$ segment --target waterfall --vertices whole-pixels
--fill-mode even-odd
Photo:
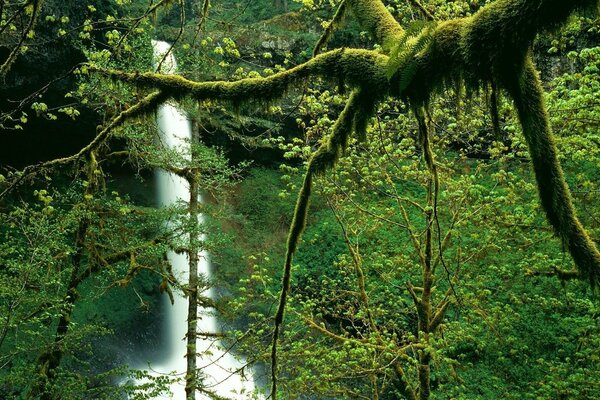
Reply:
[[[201,338],[197,339],[198,367],[201,371],[201,387],[221,397],[229,399],[248,399],[254,388],[251,373],[247,371],[244,378],[237,372],[243,365],[243,361],[238,360],[229,351],[224,351],[216,340]],[[174,291],[174,306],[169,303],[165,327],[169,343],[164,345],[168,348],[166,360],[150,363],[150,373],[155,376],[168,375],[179,378],[170,386],[171,395],[159,397],[159,399],[185,400],[186,351],[187,313],[187,298]],[[190,147],[192,136],[191,123],[175,105],[168,102],[160,106],[157,116],[157,121],[161,143],[167,148],[176,150],[185,160],[190,160]],[[159,203],[165,206],[180,202],[187,202],[190,196],[188,184],[186,180],[174,174],[159,169],[156,173]],[[177,67],[175,59],[171,53],[164,57],[170,47],[169,43],[158,41],[152,41],[155,60],[162,60],[161,71],[165,73],[175,73]],[[188,255],[171,252],[167,255],[174,274],[180,282],[188,282]],[[198,332],[219,333],[216,317],[210,313],[198,320]],[[210,267],[207,253],[201,252],[199,256],[198,272],[210,279]],[[213,291],[209,289],[201,295],[213,298]],[[211,399],[206,395],[197,394],[196,400]],[[204,217],[199,216],[200,224]]]

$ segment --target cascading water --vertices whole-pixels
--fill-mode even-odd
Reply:
[[[223,398],[236,399],[246,399],[250,397],[254,387],[251,374],[247,374],[244,378],[237,372],[244,364],[229,352],[223,350],[216,341],[200,338],[197,341],[198,367],[202,372],[201,387]],[[174,304],[167,313],[166,326],[169,342],[165,345],[168,349],[166,360],[150,364],[151,375],[170,375],[178,378],[170,387],[171,395],[159,397],[161,399],[185,400],[186,351],[187,315],[187,302],[185,297],[174,292]],[[192,133],[190,121],[173,104],[165,103],[158,110],[157,120],[161,142],[166,148],[176,149],[183,158],[189,160]],[[183,201],[187,202],[190,196],[188,184],[186,180],[174,174],[159,170],[156,174],[157,178],[158,196],[161,205],[170,205]],[[167,54],[170,47],[168,43],[160,41],[152,41],[155,59],[162,60],[161,71],[165,73],[174,73],[176,69],[176,61],[171,53]],[[180,282],[188,282],[188,255],[171,252],[168,256],[174,274]],[[216,318],[209,314],[199,320],[198,327],[199,332],[218,333],[218,328]],[[207,255],[203,251],[199,256],[199,273],[210,279],[210,271]],[[197,394],[196,399],[211,399],[208,395]],[[212,299],[213,294],[210,289],[202,294]],[[203,217],[199,216],[201,224]]]

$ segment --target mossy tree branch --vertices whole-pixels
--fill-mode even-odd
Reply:
[[[281,72],[265,78],[250,78],[230,82],[226,81],[196,82],[177,75],[168,75],[150,72],[144,73],[129,73],[116,70],[104,70],[90,65],[90,70],[122,82],[127,82],[139,87],[159,89],[169,96],[178,99],[186,97],[191,97],[199,101],[210,99],[228,102],[237,105],[254,101],[268,103],[280,98],[291,88],[303,82],[307,78],[319,76],[335,84],[344,83],[353,88],[363,87],[368,88],[384,96],[389,86],[384,70],[389,58],[374,51],[355,49],[338,49],[317,56],[305,63],[286,71]]]
[[[515,79],[514,84],[508,88],[515,102],[534,167],[540,198],[548,219],[565,246],[571,254],[581,277],[588,280],[594,289],[600,285],[600,253],[576,217],[569,189],[565,181],[561,167],[559,163],[557,153],[548,122],[548,117],[543,100],[543,92],[538,75],[532,64],[528,62],[522,74]]]
[[[297,248],[303,231],[306,226],[312,183],[314,175],[321,174],[333,166],[347,147],[351,132],[356,132],[362,137],[361,130],[366,127],[359,116],[364,109],[370,109],[374,107],[374,100],[372,94],[365,90],[356,90],[351,95],[344,109],[333,126],[332,133],[325,139],[309,161],[302,186],[299,193],[291,225],[289,230],[283,276],[278,308],[275,317],[275,325],[273,333],[271,356],[271,376],[272,380],[271,391],[271,399],[276,400],[277,396],[277,342],[281,326],[283,322],[284,313],[291,284],[291,270],[293,258]]]
[[[372,35],[375,41],[384,47],[385,50],[389,51],[393,45],[397,44],[401,40],[404,35],[404,30],[390,13],[383,3],[379,0],[346,0],[349,8],[361,27]]]
[[[332,19],[326,27],[323,33],[317,42],[313,50],[313,57],[317,56],[330,38],[334,31],[342,22],[346,13],[347,9],[346,1],[342,0],[342,1],[339,5],[337,10]]]
[[[368,121],[374,111],[377,102],[390,95],[407,100],[416,112],[422,129],[427,123],[422,111],[432,96],[445,87],[464,83],[469,88],[475,89],[491,85],[507,92],[514,100],[530,151],[543,207],[549,220],[571,254],[580,273],[595,288],[600,282],[600,254],[578,221],[557,157],[543,101],[539,79],[527,52],[537,34],[563,24],[572,13],[585,8],[598,9],[599,0],[495,0],[470,17],[451,20],[423,30],[420,36],[408,37],[380,0],[346,0],[344,4],[353,14],[363,29],[369,32],[382,47],[384,53],[390,53],[395,46],[408,46],[407,51],[399,52],[400,62],[377,51],[344,49],[327,52],[289,70],[264,78],[253,78],[230,82],[194,82],[181,77],[149,73],[126,73],[121,71],[92,69],[101,74],[141,87],[158,89],[168,97],[191,97],[199,101],[210,99],[225,101],[237,105],[254,101],[269,103],[284,95],[287,90],[310,77],[320,76],[336,85],[342,82],[355,90],[329,136],[311,158],[297,203],[289,236],[279,307],[276,313],[272,352],[272,398],[276,399],[276,358],[277,340],[290,287],[292,259],[305,226],[313,176],[333,167],[346,146],[350,132],[355,131],[362,139]],[[421,358],[421,387],[427,387],[429,356],[424,353]],[[431,268],[431,243],[426,249],[419,248],[420,258]],[[428,334],[430,325],[423,324],[419,329]],[[421,390],[419,398],[427,398],[430,394]],[[389,64],[399,66],[388,74]],[[429,231],[433,222],[432,214],[428,220]],[[425,284],[422,291],[428,292],[432,288]]]

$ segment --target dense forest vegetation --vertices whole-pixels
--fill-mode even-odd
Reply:
[[[596,0],[200,0],[0,0],[0,399],[169,399],[170,381],[182,381],[188,399],[222,399],[207,383],[195,337],[205,337],[244,360],[243,368],[231,372],[254,380],[255,393],[231,393],[231,399],[600,399],[600,94],[600,3]],[[164,319],[175,294],[188,299],[186,375],[153,375],[150,361],[166,357]],[[158,139],[156,109],[165,102],[176,104],[189,118],[193,131],[187,153],[167,148]],[[188,183],[190,201],[159,208],[154,173],[158,169],[176,174]],[[165,73],[166,57],[153,57],[152,39],[169,42],[178,64],[176,75]],[[173,271],[167,252],[187,254],[192,278],[184,280]],[[218,315],[220,331],[202,333],[196,320]],[[210,253],[213,275],[197,274],[199,252]]]

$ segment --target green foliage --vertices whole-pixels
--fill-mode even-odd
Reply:
[[[575,273],[571,259],[561,253],[561,245],[571,250],[585,275],[595,260],[581,260],[577,252],[598,239],[599,139],[597,134],[600,51],[595,47],[598,21],[586,15],[573,17],[561,33],[544,33],[535,47],[537,59],[561,75],[547,80],[546,113],[536,73],[515,74],[536,32],[553,28],[567,11],[593,1],[447,1],[441,0],[365,2],[347,0],[362,28],[380,42],[377,51],[341,49],[291,68],[306,59],[316,35],[309,20],[328,21],[339,2],[303,1],[303,12],[290,2],[291,13],[276,18],[286,2],[253,2],[241,17],[238,2],[213,2],[202,28],[193,14],[201,4],[168,2],[154,11],[143,1],[81,2],[74,6],[47,1],[37,28],[26,34],[25,45],[17,43],[25,25],[4,24],[18,2],[5,6],[0,27],[10,30],[1,45],[18,51],[17,61],[35,62],[34,52],[59,56],[48,43],[60,43],[90,63],[76,70],[76,85],[60,91],[60,103],[35,95],[13,108],[2,108],[0,124],[9,129],[28,128],[33,121],[80,120],[90,108],[100,109],[94,120],[120,115],[158,86],[165,96],[178,98],[201,131],[234,136],[242,129],[259,130],[257,142],[279,146],[289,163],[279,172],[255,168],[236,187],[232,197],[234,216],[217,204],[202,207],[215,218],[198,227],[180,206],[157,211],[95,186],[96,179],[71,178],[73,185],[33,183],[38,190],[22,186],[23,200],[9,199],[0,218],[0,308],[0,366],[0,391],[10,398],[22,397],[31,385],[29,377],[41,371],[38,364],[59,337],[64,355],[49,390],[61,398],[112,398],[136,391],[133,384],[118,390],[109,379],[127,372],[100,370],[95,358],[103,335],[153,318],[133,314],[132,308],[156,306],[156,284],[169,291],[182,289],[162,260],[166,250],[190,244],[180,234],[213,232],[218,224],[231,238],[211,234],[209,241],[192,240],[193,245],[212,250],[224,293],[217,306],[237,329],[227,333],[226,343],[237,343],[256,367],[258,381],[269,358],[273,314],[278,295],[286,231],[293,225],[286,274],[297,277],[283,286],[289,297],[279,352],[280,389],[290,398],[404,398],[416,388],[426,366],[433,399],[583,399],[600,397],[598,302],[583,284],[571,280]],[[200,177],[211,198],[226,194],[242,169],[228,165],[220,151],[197,143],[188,155],[162,149],[155,141],[154,121],[139,114],[134,123],[106,132],[102,155],[126,147],[129,161],[138,169],[202,170]],[[432,206],[432,177],[422,158],[423,144],[408,104],[384,98],[388,94],[403,94],[413,107],[427,101],[435,130],[432,136],[441,185],[436,205]],[[183,78],[153,74],[149,37],[172,38]],[[294,111],[305,140],[268,139]],[[541,213],[530,168],[533,159],[546,211],[562,240],[556,240]],[[562,161],[575,206],[589,231],[589,237],[580,230],[554,152]],[[423,305],[428,253],[435,264],[429,310]],[[267,25],[271,35],[282,35],[288,25],[299,31],[280,42],[257,32]],[[293,224],[290,195],[303,185],[304,189]],[[485,109],[497,94],[497,128]],[[525,132],[521,132],[516,114],[502,89],[515,98]],[[13,83],[32,75],[14,67],[8,76]],[[165,389],[167,379],[157,379],[147,387],[156,393]],[[351,89],[350,97],[322,88],[325,84]],[[419,23],[423,15],[441,20],[466,17],[455,22]],[[67,316],[70,326],[63,339],[56,327]],[[71,303],[73,271],[81,297]],[[423,311],[429,311],[432,330],[422,330]],[[262,104],[261,112],[231,120],[257,107],[249,102]],[[555,130],[557,153],[550,137],[547,119]],[[112,68],[110,79],[93,71]],[[312,211],[307,212],[309,189],[313,190]],[[366,42],[364,34],[343,45]],[[300,174],[308,168],[309,176],[302,184]],[[92,168],[92,175],[105,176],[100,168]],[[408,29],[399,29],[388,12]],[[272,104],[288,94],[282,107]],[[230,83],[214,81],[232,78],[240,81]],[[282,122],[264,121],[276,115]]]
[[[388,79],[391,79],[393,75],[398,74],[398,92],[403,93],[411,82],[417,70],[417,62],[416,55],[425,49],[431,42],[432,38],[431,34],[435,28],[435,23],[431,22],[426,22],[418,21],[408,26],[405,32],[401,42],[393,47],[393,49],[390,53],[390,58],[388,62],[387,73]]]
[[[598,371],[597,366],[597,300],[589,295],[582,284],[553,278],[555,269],[571,270],[572,266],[539,213],[533,179],[524,158],[522,133],[514,127],[516,116],[503,99],[500,105],[503,142],[494,141],[488,115],[482,111],[488,94],[472,95],[465,110],[457,115],[452,92],[435,107],[434,116],[438,129],[435,139],[442,185],[438,207],[442,237],[451,234],[436,273],[437,303],[453,279],[453,301],[436,337],[427,344],[432,356],[432,398],[478,399],[483,398],[592,398],[597,396]],[[422,206],[428,181],[414,133],[416,129],[404,105],[390,102],[379,107],[377,124],[368,128],[369,139],[363,144],[351,140],[349,155],[341,158],[336,169],[316,182],[318,200],[322,195],[335,204],[363,260],[370,310],[390,349],[415,338],[417,317],[404,284],[419,279],[415,253],[399,205],[405,207],[409,221],[417,235],[425,229]],[[309,223],[295,260],[294,275],[280,350],[280,388],[288,397],[350,398],[371,397],[376,389],[380,398],[398,398],[398,391],[388,382],[397,379],[384,352],[369,347],[376,343],[365,309],[358,298],[355,273],[336,221],[326,208],[309,213]],[[596,75],[591,70],[557,78],[548,97],[549,109],[557,111],[572,101],[583,105],[574,118],[556,114],[557,143],[570,175],[579,170],[578,184],[592,191],[597,187],[595,130],[582,123],[578,117],[595,118],[594,96],[584,96],[595,87]],[[273,302],[277,288],[276,268],[271,262],[280,250],[255,257],[250,277],[242,279],[243,290],[233,302],[237,306]],[[310,137],[318,137],[333,126],[327,112],[339,103],[333,96],[312,88],[298,120]],[[269,312],[258,308],[251,315],[251,331],[263,332],[258,345],[267,346],[266,328]],[[598,213],[589,191],[579,194],[574,197],[590,211],[581,217],[587,219]],[[287,146],[288,155],[305,159],[310,154],[301,144]],[[405,359],[406,374],[416,374],[414,354]],[[588,221],[593,236],[597,225]],[[584,49],[583,55],[596,54]],[[578,136],[570,133],[582,128]],[[296,176],[301,169],[291,168]]]
[[[114,316],[100,313],[90,305],[135,266],[152,265],[162,253],[158,247],[148,245],[161,223],[152,212],[143,216],[130,212],[134,207],[115,195],[83,197],[82,189],[88,182],[79,182],[64,192],[53,188],[34,191],[29,201],[14,204],[10,212],[2,215],[1,227],[3,236],[2,257],[5,261],[0,270],[3,308],[1,345],[5,368],[0,375],[0,385],[8,398],[21,398],[35,382],[31,377],[39,376],[37,357],[53,348],[57,335],[57,320],[72,313],[66,300],[69,287],[75,287],[72,297],[81,290],[83,300],[81,312],[75,312],[73,323],[78,327],[70,330],[62,337],[60,350],[65,358],[48,390],[66,398],[72,398],[74,393],[88,393],[99,398],[114,398],[118,389],[111,386],[111,380],[120,372],[104,370],[110,363],[89,365],[91,351],[98,352],[98,347],[90,346],[113,329],[130,328],[132,313],[127,308],[137,309],[141,297],[124,296],[119,300],[121,320]],[[75,239],[82,220],[89,221],[86,244],[85,268],[76,261],[81,248]],[[158,305],[145,294],[147,307]],[[93,283],[80,284],[89,276],[93,276]],[[105,269],[106,260],[112,260],[110,267]],[[135,262],[130,258],[129,252],[135,256]]]

